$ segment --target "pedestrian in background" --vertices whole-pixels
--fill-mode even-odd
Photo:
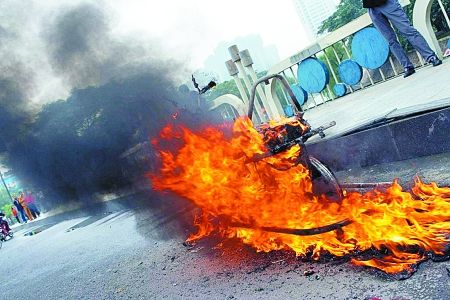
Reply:
[[[24,223],[27,223],[27,219],[25,214],[23,206],[20,203],[18,198],[16,196],[13,203],[20,215]]]
[[[31,191],[28,191],[25,197],[25,202],[34,218],[37,218],[39,215],[40,217],[40,212],[36,205],[36,199],[33,195]]]
[[[16,219],[18,223],[22,223],[20,221],[16,207],[13,205],[11,208],[11,212],[12,214]]]
[[[25,196],[23,192],[20,192],[18,200],[22,207],[23,207],[24,211],[27,216],[28,220],[30,220],[30,221],[34,219],[32,214],[30,210],[25,202]]]
[[[390,23],[400,32],[400,34],[407,38],[414,48],[419,52],[426,62],[431,63],[434,67],[443,63],[436,55],[419,32],[412,26],[406,14],[398,0],[363,0],[363,7],[367,8],[374,25],[386,39],[392,52],[404,68],[405,72],[404,77],[407,77],[415,73],[414,65],[412,64],[405,51],[401,46],[393,29]]]

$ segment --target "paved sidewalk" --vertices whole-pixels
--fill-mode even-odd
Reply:
[[[305,118],[314,127],[320,126],[335,120],[337,125],[327,131],[327,138],[332,138],[340,135],[345,132],[383,117],[390,113],[413,106],[420,105],[430,106],[434,102],[440,100],[442,106],[446,102],[450,106],[450,59],[446,59],[442,65],[437,67],[427,66],[417,70],[417,73],[407,78],[398,77],[332,101],[328,102],[306,111]],[[446,101],[442,101],[444,99],[449,99]]]
[[[410,188],[414,183],[413,178],[418,175],[424,182],[435,182],[440,186],[450,186],[450,157],[450,153],[444,153],[444,154],[422,157],[401,161],[377,165],[365,168],[351,169],[345,171],[337,172],[336,176],[340,182],[344,183],[367,182],[390,182],[397,178],[400,180],[400,184],[406,189]]]

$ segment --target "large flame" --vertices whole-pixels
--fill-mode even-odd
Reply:
[[[234,124],[232,137],[226,137],[222,131],[212,126],[196,133],[186,128],[166,127],[161,134],[161,139],[177,140],[182,142],[177,151],[161,151],[162,165],[160,173],[150,175],[155,189],[169,190],[191,201],[203,211],[196,221],[199,231],[187,239],[191,241],[216,233],[226,238],[237,238],[259,251],[292,250],[298,255],[307,255],[313,259],[318,259],[324,254],[342,257],[352,255],[354,264],[374,267],[389,273],[412,272],[414,265],[428,258],[430,254],[440,256],[449,255],[450,221],[450,188],[441,188],[434,184],[426,184],[417,179],[411,193],[404,191],[396,180],[386,191],[374,190],[367,193],[346,193],[341,203],[324,201],[324,197],[312,194],[312,182],[308,169],[301,164],[281,170],[275,166],[293,163],[302,151],[298,145],[279,154],[256,161],[251,159],[267,152],[264,139],[247,119],[238,119]],[[262,228],[315,228],[338,222],[345,219],[352,220],[350,224],[339,230],[311,236],[299,236],[268,231]],[[360,257],[367,250],[378,253],[369,259]]]

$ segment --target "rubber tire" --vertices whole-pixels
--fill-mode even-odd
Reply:
[[[343,193],[341,188],[335,176],[329,169],[329,168],[313,156],[309,156],[309,166],[311,173],[313,184],[313,190],[316,195],[320,195],[324,194],[330,200],[334,202],[338,202],[342,201],[343,197]]]

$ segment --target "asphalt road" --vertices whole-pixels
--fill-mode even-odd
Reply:
[[[193,299],[197,298],[208,299],[367,299],[374,296],[383,299],[450,300],[450,262],[427,262],[422,264],[417,273],[407,280],[398,281],[383,277],[378,273],[340,261],[325,263],[302,262],[289,253],[279,252],[264,254],[239,245],[227,245],[221,248],[212,240],[203,241],[190,249],[182,244],[189,231],[186,220],[192,210],[181,201],[168,197],[160,198],[143,193],[123,199],[93,206],[83,211],[72,212],[31,223],[25,227],[19,228],[13,240],[5,242],[0,250],[0,299]],[[339,174],[340,178],[362,179],[377,178],[376,172],[389,173],[388,167],[381,166],[364,171],[357,170]],[[409,176],[411,162],[392,168],[404,176]],[[432,176],[437,164],[430,163],[430,171],[423,165],[423,177]],[[438,157],[441,165],[449,158]],[[409,171],[399,172],[402,166]]]

